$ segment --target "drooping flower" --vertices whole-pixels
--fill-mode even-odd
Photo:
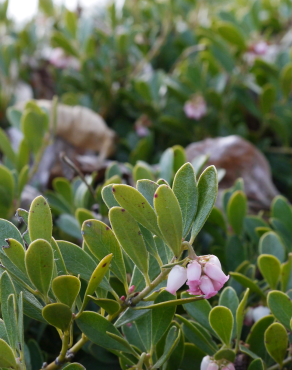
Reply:
[[[185,115],[190,119],[199,120],[206,115],[207,111],[207,106],[205,101],[202,95],[198,94],[196,94],[189,100],[185,103],[184,108]]]
[[[200,367],[200,370],[207,370],[208,366],[211,362],[210,356],[205,356],[202,360]]]
[[[213,362],[212,362],[208,365],[207,370],[219,370],[219,365],[217,363]]]
[[[197,284],[197,286],[200,282],[200,279],[202,271],[202,267],[201,266],[197,261],[192,261],[194,262],[189,263],[187,267],[187,274],[188,282]]]
[[[224,284],[228,281],[229,277],[224,274],[221,268],[217,265],[213,263],[207,262],[204,267],[203,270],[206,275],[211,279],[221,285],[220,289],[222,288]]]
[[[208,299],[212,297],[217,294],[218,291],[215,290],[214,285],[213,286],[211,279],[207,276],[205,275],[201,277],[201,282],[199,286],[201,290],[205,296],[206,299]]]
[[[167,285],[167,286],[166,290],[172,294],[175,295],[176,291],[186,282],[187,278],[187,271],[184,267],[177,265],[173,267],[168,276]]]

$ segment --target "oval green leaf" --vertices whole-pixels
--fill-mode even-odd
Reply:
[[[290,330],[290,322],[292,315],[292,304],[290,299],[289,296],[279,291],[272,291],[268,294],[267,301],[268,305],[271,311],[276,318],[281,323],[289,330]]]
[[[266,330],[265,335],[265,345],[268,352],[273,359],[282,367],[283,361],[285,357],[287,352],[288,342],[288,336],[287,331],[283,325],[279,323],[274,323]]]
[[[3,250],[6,255],[14,265],[20,269],[25,275],[26,273],[25,260],[25,252],[23,246],[16,240],[11,238],[7,238],[6,241],[8,245],[9,246],[2,246]]]
[[[53,273],[54,263],[53,251],[51,245],[47,241],[42,239],[38,239],[31,243],[26,253],[25,260],[26,269],[29,277],[31,281],[38,291],[44,295],[47,296],[50,286],[52,278]]]
[[[72,320],[72,313],[70,308],[66,305],[62,303],[53,303],[48,305],[47,305],[43,308],[42,313],[43,316],[46,321],[51,325],[57,328],[62,330],[63,332],[68,330],[71,322]]]
[[[228,202],[227,208],[227,212],[228,220],[233,230],[237,235],[241,235],[243,228],[244,220],[246,215],[247,209],[247,200],[246,196],[243,191],[239,190],[233,193]]]
[[[0,367],[3,368],[9,368],[18,369],[18,366],[16,362],[16,359],[12,350],[10,346],[2,339],[0,339]]]
[[[30,238],[32,242],[37,239],[44,239],[50,243],[52,235],[52,217],[51,213],[50,208],[46,199],[42,196],[37,196],[31,204],[29,212],[28,225]]]
[[[171,249],[176,257],[180,257],[183,233],[182,214],[178,201],[172,190],[166,185],[161,185],[157,190],[154,197],[154,205],[158,218],[157,217],[159,228],[167,244]]]
[[[56,277],[52,282],[52,289],[54,294],[58,300],[60,302],[67,305],[71,308],[77,297],[79,293],[81,287],[81,283],[79,279],[77,277],[68,275],[63,275]]]
[[[280,276],[281,268],[280,261],[275,257],[271,255],[265,254],[263,254],[258,257],[258,266],[260,270],[261,273],[269,285],[271,289],[276,289]]]
[[[234,321],[232,313],[230,309],[223,306],[217,306],[212,309],[209,315],[209,318],[210,324],[213,329],[217,334],[221,340],[223,344],[229,346],[230,344],[232,333]]]

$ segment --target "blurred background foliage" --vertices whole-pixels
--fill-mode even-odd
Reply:
[[[292,126],[291,92],[292,76],[291,49],[292,44],[291,23],[292,4],[289,0],[223,1],[163,0],[159,1],[126,0],[122,10],[113,3],[97,14],[93,11],[80,8],[72,12],[63,7],[55,7],[50,0],[40,0],[38,15],[22,27],[6,18],[7,1],[1,4],[0,15],[1,28],[0,67],[1,90],[0,107],[1,126],[6,127],[8,123],[5,117],[5,109],[28,93],[36,99],[50,99],[56,94],[64,104],[87,106],[102,115],[108,124],[118,133],[119,143],[115,158],[119,161],[135,163],[139,160],[155,163],[166,148],[175,144],[185,145],[209,137],[237,134],[249,140],[265,153],[272,167],[274,179],[280,191],[291,199],[292,195],[291,154]],[[203,104],[203,113],[196,118],[187,111],[187,103],[193,108]]]

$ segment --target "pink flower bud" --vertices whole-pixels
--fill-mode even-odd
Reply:
[[[128,289],[129,294],[133,293],[135,290],[135,285],[131,285],[133,286],[129,287],[129,291]]]
[[[176,291],[186,282],[187,278],[187,271],[184,267],[177,265],[173,267],[168,276],[167,285],[167,286],[166,290],[172,294],[175,295]]]
[[[208,366],[211,362],[210,356],[205,356],[202,360],[200,367],[200,370],[207,370]]]
[[[221,269],[216,265],[212,263],[208,262],[207,262],[204,267],[203,269],[205,274],[211,279],[218,282],[223,285],[228,281],[229,277],[229,276],[230,275],[226,276]]]
[[[213,362],[209,364],[207,368],[207,370],[219,370],[219,366],[214,362]]]
[[[234,363],[229,363],[229,364],[223,367],[222,370],[235,370],[235,368],[233,364]]]
[[[211,280],[208,276],[204,275],[201,278],[201,282],[199,287],[205,296],[206,299],[208,299],[217,294],[217,291],[215,290]]]
[[[217,256],[213,255],[211,255],[208,262],[212,263],[216,265],[221,269],[221,265],[220,261]]]
[[[254,322],[256,322],[262,318],[270,314],[270,309],[267,307],[261,306],[257,306],[259,307],[254,308],[252,313]]]
[[[196,261],[192,261],[194,262],[189,263],[187,267],[187,274],[188,282],[191,282],[199,284],[202,270],[201,265]]]

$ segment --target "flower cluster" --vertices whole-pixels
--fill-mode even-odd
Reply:
[[[218,362],[214,361],[210,356],[205,356],[202,360],[200,368],[200,370],[235,370],[233,363],[225,361],[225,360]]]
[[[193,295],[205,295],[205,298],[208,299],[217,294],[217,293],[229,279],[229,275],[227,276],[223,273],[219,259],[215,255],[199,256],[188,264],[187,268],[177,265],[173,268],[169,274],[167,284],[167,288],[166,290],[175,295],[176,291],[185,283],[189,286],[188,292]]]

